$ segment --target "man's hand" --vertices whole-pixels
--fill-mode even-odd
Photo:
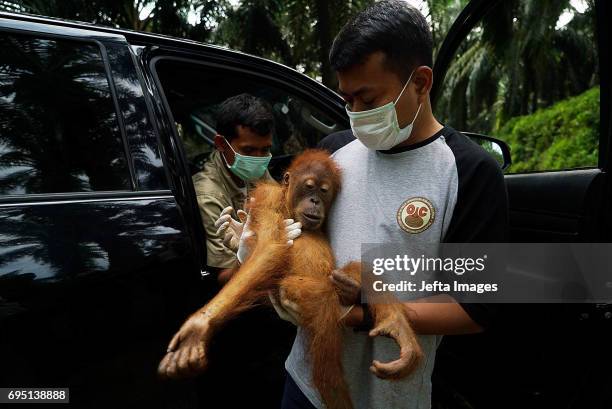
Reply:
[[[279,291],[280,300],[269,290],[268,295],[273,307],[277,313],[280,318],[286,321],[290,322],[296,326],[299,326],[300,320],[300,309],[298,305],[292,301],[287,298],[282,287]]]
[[[407,317],[407,312],[403,310],[405,306],[398,304],[396,308],[392,308],[389,304],[385,309],[377,311],[377,317],[378,325],[369,332],[369,336],[373,337],[380,336],[385,336],[394,339],[400,349],[400,358],[394,361],[382,363],[378,360],[374,360],[369,370],[381,379],[399,379],[411,374],[423,359],[423,353],[421,348],[411,327]]]
[[[299,326],[301,321],[299,305],[287,298],[282,287],[279,289],[280,302],[271,291],[268,292],[268,296],[275,310],[280,318],[286,321],[290,322],[296,326]],[[352,309],[354,305],[349,306],[341,306],[341,311],[338,320],[340,321],[344,319]]]
[[[218,229],[216,233],[220,237],[223,233],[223,244],[232,251],[237,252],[240,238],[243,232],[244,224],[247,218],[247,213],[242,210],[237,210],[238,221],[232,218],[231,215],[234,209],[230,206],[223,209],[219,217],[215,222],[214,226]]]
[[[217,235],[224,235],[223,244],[237,253],[237,257],[240,263],[244,263],[250,254],[253,241],[255,234],[249,227],[250,216],[242,210],[238,210],[237,214],[241,221],[237,221],[231,217],[232,207],[226,207],[221,213],[220,217],[215,223],[215,227],[218,227]],[[283,221],[287,238],[287,243],[290,247],[297,238],[301,235],[301,228],[302,226],[300,222],[296,222],[292,219],[286,219]],[[253,199],[250,200],[252,205]]]
[[[192,376],[204,370],[207,364],[206,354],[207,342],[210,336],[210,326],[209,321],[202,311],[198,311],[189,318],[182,326],[169,343],[166,354],[158,366],[158,375],[163,378],[180,378]]]
[[[250,254],[254,243],[254,238],[255,234],[250,228],[250,215],[247,215],[246,221],[244,223],[243,230],[241,235],[239,239],[238,249],[236,255],[238,260],[240,264],[244,263]]]
[[[301,228],[302,226],[300,222],[295,222],[294,219],[285,219],[284,222],[287,239],[287,243],[289,246],[293,245],[293,241],[298,238],[301,234]]]
[[[361,286],[359,282],[344,273],[340,270],[333,270],[330,276],[330,278],[335,287],[340,299],[341,304],[347,306],[348,306],[360,303],[361,293]]]
[[[250,228],[250,215],[248,215],[244,224],[242,235],[240,236],[237,254],[237,259],[242,265],[250,255],[254,243],[255,233]],[[287,238],[287,245],[289,246],[293,245],[293,240],[297,238],[301,235],[301,222],[296,222],[292,219],[286,219],[283,221]]]

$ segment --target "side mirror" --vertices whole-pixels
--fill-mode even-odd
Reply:
[[[512,163],[511,159],[510,148],[506,143],[498,139],[484,135],[468,132],[461,132],[473,141],[479,145],[492,155],[499,164],[501,169],[505,171]]]

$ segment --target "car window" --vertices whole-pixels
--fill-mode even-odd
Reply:
[[[511,147],[512,165],[508,168],[509,173],[566,169],[597,166],[600,116],[599,97],[599,63],[595,27],[595,12],[593,2],[581,0],[566,0],[555,2],[535,2],[523,0],[497,3],[463,41],[446,74],[440,97],[436,102],[435,112],[441,120],[459,130],[485,134],[506,141]]]
[[[130,180],[124,147],[106,73],[99,46],[90,43],[0,32],[0,194],[11,195],[46,193],[131,190]]]
[[[264,82],[254,77],[228,70],[222,70],[204,66],[200,64],[163,59],[157,62],[155,68],[169,104],[193,172],[201,169],[209,153],[214,149],[213,140],[216,133],[216,123],[215,118],[219,104],[229,97],[243,93],[247,93],[266,100],[272,107],[275,123],[272,151],[273,157],[296,154],[309,147],[314,147],[325,135],[342,129],[337,122],[308,101],[281,88]]]

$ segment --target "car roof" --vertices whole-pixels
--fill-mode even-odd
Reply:
[[[104,36],[123,36],[129,45],[140,46],[163,46],[187,50],[191,52],[206,54],[213,54],[218,57],[241,61],[262,68],[267,71],[299,78],[302,83],[312,90],[325,94],[343,108],[339,111],[344,112],[344,99],[334,90],[329,88],[320,82],[293,68],[269,59],[217,45],[183,38],[179,38],[167,35],[106,26],[85,22],[74,21],[65,19],[24,13],[16,13],[0,11],[0,20],[5,19],[11,22],[13,27],[18,27],[18,22],[34,23],[57,27],[57,34],[62,35],[61,30],[84,30]]]
[[[161,34],[114,27],[85,22],[25,13],[17,13],[0,11],[0,18],[4,18],[52,25],[60,27],[67,27],[107,33],[119,35],[123,35],[127,40],[135,40],[139,42],[174,43],[193,45],[201,47],[211,48],[248,55],[257,58],[262,58],[217,45]]]
[[[118,28],[90,23],[24,13],[16,13],[0,11],[0,18],[16,21],[20,21],[43,24],[71,29],[78,29],[123,36],[130,45],[159,45],[179,47],[197,52],[213,52],[219,55],[238,57],[242,59],[252,60],[257,63],[292,71],[296,74],[302,76],[304,80],[315,83],[329,91],[339,98],[340,96],[333,90],[326,87],[318,81],[298,71],[293,68],[269,59],[213,44],[201,42],[184,38],[180,38],[162,34],[132,30],[133,29]]]

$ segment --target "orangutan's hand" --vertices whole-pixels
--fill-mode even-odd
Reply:
[[[182,326],[169,343],[166,354],[160,363],[158,369],[158,375],[163,378],[180,378],[192,376],[203,371],[205,369],[207,362],[206,356],[207,342],[211,334],[209,320],[202,311],[198,311],[191,316]]]
[[[393,338],[400,348],[400,358],[391,362],[381,363],[380,361],[374,360],[370,369],[376,376],[382,379],[400,379],[412,373],[420,363],[423,357],[423,352],[410,325],[402,305],[398,304],[396,308],[385,308],[382,314],[378,314],[377,319],[377,325],[369,333],[370,337],[383,336]],[[390,304],[385,307],[391,307]]]

